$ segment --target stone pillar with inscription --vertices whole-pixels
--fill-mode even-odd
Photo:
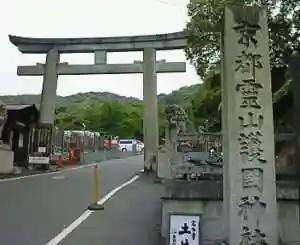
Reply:
[[[291,57],[290,66],[291,73],[292,77],[293,99],[293,117],[294,139],[294,145],[295,151],[294,162],[296,165],[296,171],[298,182],[298,193],[300,193],[300,96],[299,98],[298,93],[300,90],[300,54],[296,54]],[[300,210],[300,205],[299,206],[299,212]],[[299,203],[300,204],[300,200]]]
[[[225,225],[227,229],[227,237],[229,245],[238,244],[244,245],[257,244],[265,244],[274,245],[278,244],[276,188],[275,177],[274,143],[271,80],[270,72],[267,16],[266,12],[258,7],[232,7],[225,8],[224,31],[222,38],[222,82],[223,94],[222,99],[224,170],[224,201]]]

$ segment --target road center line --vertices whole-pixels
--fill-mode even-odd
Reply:
[[[47,245],[57,245],[64,239],[72,232],[82,223],[95,211],[86,210],[83,214],[74,221],[67,227],[62,230],[62,231],[46,244]],[[121,190],[135,181],[139,178],[139,175],[136,175],[128,181],[122,184],[114,189],[98,201],[98,204],[102,205],[119,191]]]

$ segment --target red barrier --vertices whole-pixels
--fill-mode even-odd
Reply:
[[[74,149],[69,149],[69,166],[71,167],[75,167],[75,162]]]
[[[77,148],[73,149],[73,155],[74,159],[76,162],[80,162],[81,156],[81,154],[84,154],[80,148]]]
[[[59,170],[59,168],[64,168],[63,159],[61,155],[57,157],[56,162],[56,166]]]

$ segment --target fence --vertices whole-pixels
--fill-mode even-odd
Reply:
[[[82,152],[91,151],[99,151],[104,149],[105,148],[109,148],[116,147],[113,145],[109,145],[107,137],[102,133],[98,132],[84,131],[66,131],[58,129],[54,130],[53,140],[54,152],[67,152],[70,146],[71,145],[72,145],[76,148],[80,148]]]
[[[53,155],[61,154],[66,160],[68,157],[68,152],[70,147],[80,149],[83,156],[81,160],[83,162],[90,163],[94,161],[98,162],[111,159],[122,158],[139,154],[135,151],[129,152],[120,152],[118,149],[118,141],[115,139],[108,140],[108,136],[104,135],[104,133],[88,131],[67,131],[55,129],[53,133]]]
[[[209,152],[210,149],[215,149],[215,152],[219,154],[220,153],[222,152],[222,137],[220,133],[202,133],[197,143],[196,147],[199,152]]]

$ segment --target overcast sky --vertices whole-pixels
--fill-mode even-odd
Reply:
[[[155,34],[180,31],[184,28],[187,19],[186,6],[188,0],[71,0],[53,0],[49,1],[33,0],[9,0],[2,4],[0,11],[1,16],[0,33],[0,56],[1,64],[0,69],[1,95],[16,94],[40,93],[42,84],[42,77],[18,77],[16,73],[17,65],[27,65],[45,61],[45,55],[35,55],[21,54],[8,40],[8,34],[32,37],[92,37],[130,35]],[[107,91],[127,96],[142,97],[142,73],[133,75],[101,75],[79,76],[59,76],[58,94],[63,96],[80,92],[99,91]],[[158,93],[168,93],[183,86],[199,83],[199,79],[196,75],[193,67],[188,65],[187,73],[158,75]],[[142,52],[130,53],[109,53],[108,58],[108,63],[128,63],[142,58]],[[61,62],[67,61],[74,64],[91,64],[93,60],[93,54],[72,54],[61,56]],[[185,61],[184,51],[180,50],[174,51],[162,51],[157,53],[157,59],[166,59],[170,61]]]

